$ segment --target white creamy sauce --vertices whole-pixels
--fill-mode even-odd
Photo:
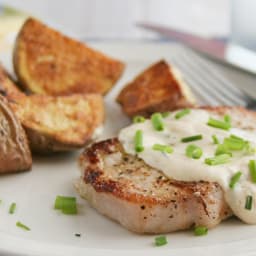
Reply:
[[[147,120],[143,123],[137,123],[121,130],[119,134],[119,139],[127,153],[134,155],[136,154],[149,165],[164,172],[165,175],[176,180],[189,181],[204,181],[217,182],[222,188],[225,194],[226,201],[236,216],[247,223],[256,224],[256,184],[252,184],[248,164],[251,159],[256,160],[256,154],[247,154],[243,151],[232,151],[233,155],[230,161],[224,164],[211,166],[204,162],[205,158],[214,157],[217,145],[213,143],[212,135],[216,135],[221,144],[224,139],[232,134],[241,137],[250,142],[253,147],[256,147],[256,133],[236,128],[232,128],[228,131],[208,126],[207,123],[210,117],[221,120],[221,118],[213,115],[204,110],[192,110],[189,114],[179,119],[174,118],[175,112],[171,113],[168,117],[163,118],[164,124],[164,131],[156,131],[153,126],[151,120]],[[200,159],[193,159],[186,156],[186,147],[191,144],[198,146],[203,150],[203,154]],[[142,130],[144,151],[140,153],[136,153],[134,147],[134,136],[137,130]],[[151,149],[154,144],[170,145],[173,149],[173,153],[169,154]],[[229,184],[232,176],[240,170],[243,175],[233,189],[230,189]],[[181,138],[192,136],[198,134],[202,134],[204,139],[186,143],[181,142]],[[246,196],[253,196],[252,210],[245,209]]]

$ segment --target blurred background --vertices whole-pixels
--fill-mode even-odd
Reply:
[[[45,23],[59,30],[68,35],[86,42],[109,41],[109,42],[120,41],[132,41],[139,42],[152,41],[156,43],[163,42],[168,42],[166,38],[157,34],[138,27],[136,24],[141,21],[151,23],[165,25],[182,32],[186,32],[207,38],[211,38],[230,41],[229,47],[228,56],[233,62],[249,66],[251,71],[252,69],[256,75],[256,35],[255,31],[256,17],[255,13],[256,9],[256,0],[128,0],[43,0],[0,0],[0,53],[5,52],[8,47],[14,40],[16,33],[27,16],[34,16],[40,19]],[[256,92],[255,87],[255,75],[247,74],[222,63],[218,63],[216,67],[220,68],[233,83],[238,83],[242,89],[247,88],[253,88],[250,92]]]
[[[155,34],[143,31],[135,26],[136,22],[141,21],[149,21],[172,26],[178,29],[205,36],[226,37],[230,31],[230,21],[229,17],[230,11],[230,0],[128,0],[130,1],[122,0],[48,0],[0,0],[0,5],[4,6],[13,7],[28,14],[36,16],[48,23],[77,38],[89,38],[93,39],[102,38],[107,38],[116,39],[123,38],[127,39],[156,38]],[[4,23],[1,21],[0,26],[3,27]]]

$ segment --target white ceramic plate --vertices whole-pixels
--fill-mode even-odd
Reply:
[[[64,215],[52,209],[56,195],[77,196],[72,184],[79,175],[77,164],[78,153],[60,155],[49,157],[33,157],[33,168],[31,172],[0,176],[0,198],[2,202],[0,206],[0,251],[1,255],[112,255],[149,255],[211,255],[248,255],[255,254],[256,244],[256,227],[243,224],[234,219],[225,222],[209,232],[206,237],[195,237],[192,231],[177,232],[167,235],[168,245],[161,247],[153,247],[154,235],[137,235],[126,230],[117,224],[100,215],[94,210],[90,208],[86,202],[78,197],[79,214],[74,216]],[[129,123],[128,119],[123,115],[119,107],[114,101],[115,97],[123,84],[131,79],[139,72],[153,62],[162,58],[169,60],[176,54],[178,45],[172,44],[138,43],[131,42],[127,43],[97,43],[92,45],[127,62],[127,67],[123,77],[118,84],[106,98],[106,104],[107,118],[103,138],[115,135],[119,129]],[[1,59],[7,67],[11,70],[10,52],[1,54]],[[30,227],[32,231],[25,231],[14,226],[18,220]],[[8,214],[8,209],[11,202],[16,202],[17,209],[14,215]],[[80,233],[82,237],[76,237],[74,233]]]

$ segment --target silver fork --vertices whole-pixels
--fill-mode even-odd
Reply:
[[[189,84],[192,90],[199,98],[200,102],[204,105],[210,105],[214,106],[219,105],[238,106],[242,106],[247,108],[256,110],[256,100],[251,97],[243,92],[230,82],[217,70],[213,67],[205,60],[191,50],[183,47],[178,47],[175,55],[171,61],[176,66],[184,73],[184,77],[185,81]]]

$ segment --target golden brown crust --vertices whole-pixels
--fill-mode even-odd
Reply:
[[[140,74],[131,82],[126,85],[125,86],[120,93],[117,98],[117,102],[121,104],[123,110],[128,116],[141,115],[148,117],[155,112],[161,112],[173,110],[180,108],[189,107],[194,105],[193,99],[189,98],[185,90],[184,85],[180,79],[178,79],[174,72],[164,60],[161,60],[151,66],[145,70]]]
[[[11,104],[12,108],[21,121],[29,137],[31,149],[35,152],[39,152],[43,153],[70,150],[83,147],[91,138],[95,129],[102,124],[104,117],[104,107],[101,95],[95,94],[80,95],[75,94],[68,96],[61,96],[57,97],[42,95],[33,95],[21,99]]]
[[[35,93],[54,95],[66,95],[74,93],[95,93],[106,94],[117,81],[120,77],[124,69],[124,64],[118,61],[90,48],[84,44],[67,37],[56,31],[48,27],[39,21],[33,18],[29,18],[23,25],[17,38],[13,58],[15,72],[24,89],[28,90]]]
[[[97,94],[75,94],[67,96],[27,95],[18,90],[14,83],[10,78],[5,70],[0,65],[0,93],[6,97],[10,103],[12,109],[21,122],[26,131],[29,140],[30,146],[33,152],[47,153],[71,150],[82,147],[89,142],[94,132],[94,130],[102,124],[104,120],[104,103],[101,95]]]

